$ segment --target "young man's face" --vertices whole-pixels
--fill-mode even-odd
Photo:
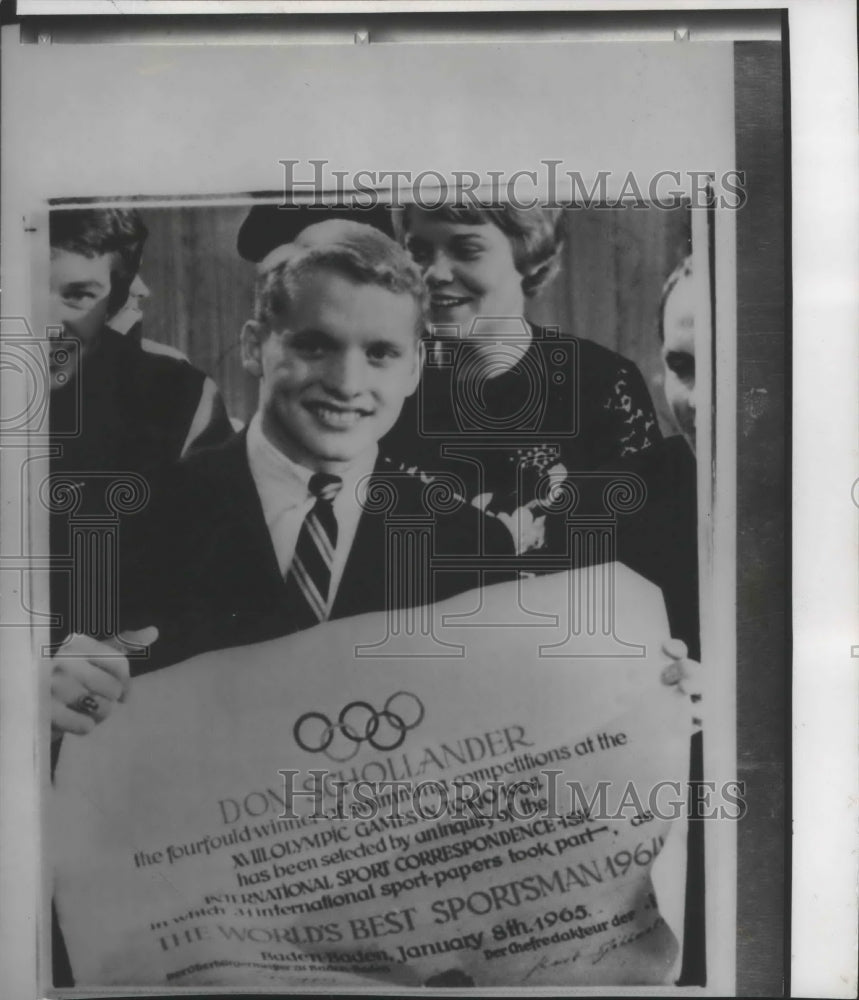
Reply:
[[[52,249],[50,267],[50,292],[51,308],[49,320],[51,327],[61,328],[65,337],[76,338],[80,343],[80,355],[85,354],[93,345],[108,316],[111,290],[111,270],[114,263],[113,253],[91,258],[61,249]],[[52,363],[51,369],[53,377],[55,367]]]
[[[243,330],[243,359],[245,368],[260,379],[260,408],[263,429],[269,440],[294,461],[316,471],[338,472],[372,448],[395,423],[406,397],[415,391],[420,376],[421,352],[416,327],[419,306],[411,295],[355,282],[330,271],[320,269],[305,276],[286,319],[271,330],[251,321]]]

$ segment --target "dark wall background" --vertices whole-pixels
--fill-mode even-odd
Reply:
[[[790,651],[789,468],[790,314],[788,139],[785,128],[788,93],[782,49],[783,42],[735,42],[736,163],[746,174],[747,205],[737,214],[738,437],[737,442],[737,689],[738,777],[745,782],[749,814],[738,825],[737,989],[740,996],[781,996],[789,985],[789,888],[790,786],[786,778],[789,745],[791,669]]]
[[[688,252],[689,217],[686,209],[622,209],[568,210],[568,235],[561,274],[539,298],[529,303],[528,317],[539,323],[555,325],[578,336],[592,339],[636,361],[648,384],[665,433],[674,432],[661,387],[661,362],[655,324],[662,284],[677,262]],[[241,207],[204,207],[173,209],[150,209],[142,212],[150,233],[140,273],[153,292],[145,305],[145,336],[177,347],[218,382],[232,416],[246,422],[256,406],[256,384],[242,371],[238,349],[238,332],[252,310],[254,267],[236,254],[236,235],[248,209]]]

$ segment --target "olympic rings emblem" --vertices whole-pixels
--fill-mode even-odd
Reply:
[[[365,742],[378,751],[393,751],[404,743],[407,732],[418,726],[425,716],[425,706],[415,694],[400,690],[389,697],[380,712],[366,701],[352,701],[343,708],[334,723],[323,713],[314,711],[303,713],[294,724],[293,733],[296,742],[301,749],[309,753],[322,753],[335,762],[345,762],[355,756]]]

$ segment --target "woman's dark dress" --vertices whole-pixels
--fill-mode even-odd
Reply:
[[[532,326],[533,339],[518,363],[491,379],[467,342],[440,343],[431,351],[418,392],[409,399],[399,422],[385,440],[386,453],[401,457],[404,464],[428,471],[453,473],[461,479],[469,500],[480,494],[493,494],[487,509],[507,513],[536,500],[536,488],[545,471],[560,464],[569,473],[598,470],[658,444],[662,438],[649,392],[635,364],[592,341],[555,335]],[[433,356],[442,351],[440,362]]]

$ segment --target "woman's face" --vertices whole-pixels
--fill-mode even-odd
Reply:
[[[512,247],[508,237],[494,223],[472,224],[446,221],[431,211],[410,209],[407,219],[409,224],[406,245],[411,255],[422,271],[430,296],[430,319],[432,324],[443,327],[458,327],[456,331],[438,330],[439,335],[468,337],[475,317],[521,317],[524,306],[522,276],[515,266]]]

